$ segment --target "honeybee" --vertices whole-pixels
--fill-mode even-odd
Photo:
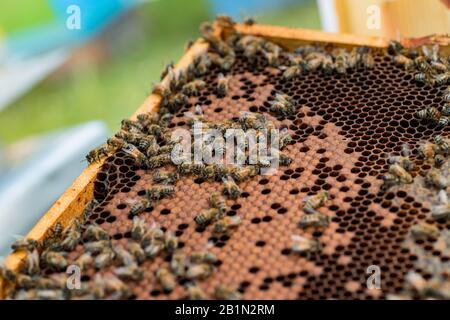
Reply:
[[[97,269],[102,269],[111,264],[116,256],[114,250],[113,252],[112,248],[106,248],[108,249],[104,249],[101,253],[97,255],[94,261],[94,267]]]
[[[214,293],[215,297],[220,300],[238,300],[242,299],[242,294],[237,291],[230,289],[224,286],[220,285],[221,286],[216,287]]]
[[[278,116],[280,116],[284,117],[292,115],[296,112],[296,107],[295,102],[292,98],[285,94],[279,93],[278,92],[275,96],[275,100],[271,102],[271,106],[270,108],[271,112],[272,112]]]
[[[30,289],[34,287],[35,287],[35,282],[33,278],[31,276],[20,273],[15,275],[15,285],[19,288]]]
[[[387,50],[389,54],[394,55],[398,54],[404,51],[404,47],[400,42],[395,40],[394,40],[389,41],[389,42]]]
[[[93,264],[94,260],[91,253],[89,252],[87,252],[82,254],[75,260],[75,264],[82,270],[84,270],[89,267]]]
[[[141,213],[145,211],[146,209],[151,207],[152,206],[152,202],[151,200],[146,198],[142,198],[134,203],[131,207],[130,210],[130,215],[133,216],[137,216]]]
[[[450,145],[441,135],[437,135],[433,137],[434,141],[438,147],[436,151],[438,153],[449,153],[450,151]]]
[[[208,72],[210,67],[211,67],[211,61],[208,56],[208,54],[202,54],[194,59],[195,71],[195,75],[198,76],[202,76]]]
[[[109,239],[109,235],[107,231],[104,230],[104,229],[97,225],[92,224],[87,227],[87,228],[84,235],[88,240],[98,241],[99,240],[107,240]]]
[[[159,268],[156,272],[156,277],[165,292],[169,292],[173,290],[175,288],[176,284],[176,280],[174,276],[168,269],[164,268]]]
[[[153,224],[142,237],[141,240],[141,246],[145,248],[146,247],[155,241],[158,242],[164,242],[164,234],[163,230],[156,224],[154,222]]]
[[[168,185],[158,185],[153,187],[146,192],[147,197],[153,200],[158,200],[164,197],[170,196],[171,195],[175,193],[175,189],[174,186]]]
[[[447,105],[442,106],[442,107],[441,111],[442,115],[446,116],[450,116],[450,103],[445,104]],[[449,92],[449,96],[450,98],[450,94]],[[449,98],[448,100],[450,100]]]
[[[432,206],[431,210],[431,214],[434,219],[439,220],[444,219],[448,219],[450,216],[450,204],[448,201],[447,195],[445,190],[440,190],[439,192],[440,204],[438,205]]]
[[[145,163],[147,159],[147,157],[135,146],[131,144],[127,144],[126,146],[121,149],[123,151],[134,159],[138,165],[141,165]]]
[[[168,231],[169,232],[166,232],[164,241],[165,249],[168,251],[166,252],[173,253],[178,247],[179,241],[178,239],[172,231]]]
[[[408,285],[413,289],[420,293],[424,293],[426,286],[427,288],[427,281],[419,274],[413,271],[409,271],[406,276],[406,280]]]
[[[137,264],[130,264],[125,266],[116,268],[114,269],[114,273],[121,279],[127,280],[138,281],[142,279],[144,274],[144,273],[139,267]]]
[[[226,210],[226,204],[225,200],[221,195],[221,194],[217,192],[214,192],[210,194],[208,201],[210,207],[213,208],[217,209],[220,213],[224,213]]]
[[[122,263],[123,265],[127,266],[131,265],[136,264],[136,262],[134,256],[127,250],[126,250],[121,246],[115,246],[113,249],[116,256],[116,259]]]
[[[369,47],[363,46],[364,47],[359,47],[357,50],[359,57],[359,61],[361,65],[365,68],[371,69],[374,68],[375,64],[375,60],[373,57]]]
[[[171,89],[166,85],[161,84],[163,83],[159,83],[155,85],[154,84],[152,91],[153,94],[156,94],[161,96],[162,100],[162,105],[164,105],[167,103],[168,99],[172,93]]]
[[[145,233],[147,231],[146,224],[145,220],[140,218],[136,216],[133,217],[133,222],[131,231],[132,239],[139,241]]]
[[[114,275],[110,274],[102,276],[100,274],[96,274],[94,280],[94,288],[93,292],[97,298],[103,298],[107,292],[111,292],[115,298],[120,299],[129,297],[132,293],[129,287],[121,280]]]
[[[61,243],[61,246],[63,250],[70,251],[74,249],[78,243],[81,237],[81,233],[80,231],[81,227],[80,223],[78,219],[76,219],[71,225],[64,230],[63,239]]]
[[[212,253],[208,251],[195,251],[197,252],[193,252],[190,256],[190,262],[196,264],[202,263],[213,264],[217,262],[218,260],[216,256]]]
[[[414,75],[414,77],[415,81],[421,83],[427,84],[431,86],[434,86],[435,82],[436,82],[434,78],[432,78],[428,73],[422,72],[420,72]]]
[[[347,70],[351,68],[351,67],[348,62],[349,56],[348,52],[345,49],[339,48],[334,50],[333,49],[333,53],[335,60],[334,68],[337,73],[343,75],[347,73]]]
[[[302,69],[300,65],[292,65],[294,66],[287,67],[285,71],[283,72],[282,76],[283,80],[288,81],[298,77],[302,74]]]
[[[428,160],[433,160],[434,158],[438,147],[435,144],[426,142],[427,143],[422,143],[419,147],[418,151],[420,156]]]
[[[448,68],[448,64],[437,61],[432,61],[430,64],[432,69],[435,71],[440,72],[447,72]]]
[[[414,60],[409,58],[402,54],[397,54],[399,55],[394,56],[394,62],[396,65],[404,67],[405,69],[409,69],[413,68],[415,64]]]
[[[421,222],[423,223],[414,224],[411,228],[411,234],[414,239],[425,239],[434,240],[438,238],[439,236],[439,230],[436,226]]]
[[[220,96],[224,96],[227,94],[229,87],[229,78],[224,76],[221,72],[218,76],[217,85],[217,92]]]
[[[255,113],[253,113],[245,111],[241,111],[239,116],[238,121],[244,130],[253,129],[260,130],[265,128],[265,119],[263,115]]]
[[[448,125],[449,123],[450,125],[450,118],[445,116],[441,116],[437,122],[437,126],[440,127],[444,127]]]
[[[450,86],[448,86],[445,90],[442,97],[443,100],[448,103],[450,102]]]
[[[23,267],[26,274],[31,275],[33,275],[39,273],[40,269],[40,258],[39,253],[37,249],[33,249],[32,251],[27,251],[26,260],[26,261]]]
[[[224,233],[231,229],[235,228],[241,224],[243,219],[239,216],[225,216],[218,220],[214,225],[213,232],[216,233]]]
[[[187,264],[187,260],[186,256],[182,253],[174,253],[171,260],[170,265],[172,271],[175,275],[176,276],[180,277],[184,275]]]
[[[217,220],[221,215],[221,211],[217,208],[209,208],[204,210],[200,213],[194,217],[194,221],[198,224],[200,225],[204,225],[214,220]]]
[[[280,132],[279,149],[281,150],[285,148],[287,146],[293,142],[292,137],[289,135],[288,130],[289,129],[285,128]]]
[[[204,291],[197,285],[190,283],[189,282],[186,286],[188,297],[191,300],[203,300],[207,298],[207,297]]]
[[[434,44],[431,48],[431,51],[430,48],[424,45],[421,49],[424,56],[428,61],[437,61],[439,56],[439,46],[438,44]]]
[[[231,177],[236,180],[234,181],[241,182],[250,179],[255,176],[259,173],[259,170],[257,166],[253,166],[251,165],[241,168],[237,168],[230,173]]]
[[[445,176],[443,176],[439,170],[435,169],[430,169],[427,173],[425,177],[425,184],[429,187],[435,188],[439,190],[442,189],[446,188],[447,184],[447,180]]]
[[[400,166],[407,171],[411,171],[414,170],[415,166],[413,162],[409,157],[403,156],[389,156],[388,161],[391,164],[396,164]]]
[[[27,238],[20,238],[14,242],[11,246],[11,250],[12,248],[13,252],[16,252],[20,250],[24,250],[33,251],[34,249],[38,249],[40,246],[38,241],[33,239]]]
[[[242,192],[242,191],[239,187],[230,176],[226,178],[222,178],[224,185],[223,193],[232,199],[236,199],[241,196]]]
[[[154,238],[150,244],[144,247],[144,251],[147,257],[151,259],[155,258],[157,256],[163,251],[165,247],[165,243],[164,240],[156,239]]]
[[[59,252],[51,251],[46,251],[42,253],[41,259],[44,265],[45,265],[51,269],[56,270],[61,270],[66,268],[68,263],[65,257],[65,254]]]
[[[89,202],[86,206],[84,210],[82,215],[84,220],[84,221],[88,220],[91,215],[92,215],[95,208],[95,207],[99,205],[99,202],[95,198]]]
[[[149,158],[146,164],[149,169],[155,169],[162,166],[173,163],[172,162],[171,155],[170,153],[166,153],[158,155]]]
[[[329,221],[330,221],[329,217],[320,213],[316,212],[312,213],[303,215],[300,220],[299,225],[301,228],[305,229],[309,227],[326,227],[329,225]]]
[[[440,168],[441,168],[444,163],[445,163],[446,159],[442,154],[437,154],[434,159],[434,163],[435,167]]]
[[[183,86],[182,91],[185,95],[190,96],[196,96],[198,95],[200,90],[204,89],[206,87],[206,83],[202,80],[198,79],[192,80],[194,81],[189,82]]]
[[[107,249],[110,249],[111,245],[111,242],[106,240],[99,240],[101,241],[96,241],[92,242],[84,243],[84,249],[88,252],[93,254],[97,254]]]
[[[143,125],[138,121],[133,120],[129,119],[123,119],[121,122],[121,130],[128,132],[139,133],[143,133],[145,129]]]
[[[292,252],[297,254],[308,253],[316,252],[321,250],[321,245],[319,241],[317,240],[312,239],[308,239],[302,236],[296,235],[292,235],[291,237],[292,241],[291,248]]]
[[[416,115],[419,119],[435,121],[436,123],[441,117],[441,113],[437,108],[433,107],[429,107],[425,109],[423,109],[421,110],[416,113]]]
[[[61,280],[54,280],[54,278],[50,278],[35,276],[33,279],[35,283],[35,287],[38,289],[62,289],[65,287],[66,283],[66,278],[64,274],[62,274]]]
[[[214,267],[210,264],[205,263],[201,263],[199,264],[194,264],[189,266],[187,271],[186,272],[186,277],[189,279],[204,279],[210,276],[214,269]]]
[[[292,162],[292,158],[291,158],[287,155],[281,152],[278,153],[279,160],[279,164],[282,166],[287,166],[291,164]]]
[[[153,181],[159,183],[170,184],[174,184],[179,178],[179,174],[176,172],[164,172],[160,170],[157,170],[154,175],[153,177]]]
[[[170,70],[173,70],[174,66],[174,64],[172,60],[170,63],[166,64],[160,76],[161,81],[162,80],[168,75]]]
[[[10,269],[2,265],[0,265],[0,279],[5,280],[9,282],[16,282],[17,278],[16,273]]]
[[[86,155],[86,159],[89,164],[91,164],[95,162],[98,162],[103,158],[109,155],[109,148],[107,144],[102,144],[104,145],[99,146],[92,150]]]
[[[133,255],[137,263],[140,264],[144,262],[146,258],[146,255],[140,244],[136,242],[132,241],[130,241],[129,243],[128,241],[127,247],[128,251]]]
[[[328,201],[329,197],[329,196],[328,192],[324,191],[322,191],[312,196],[306,197],[303,202],[303,209],[306,213],[310,213],[311,214],[316,212],[315,210],[321,207]]]
[[[438,74],[434,76],[434,79],[437,85],[441,85],[446,84],[449,82],[450,76],[450,72],[446,72],[444,73]]]
[[[393,164],[389,166],[389,173],[390,173],[398,178],[400,183],[408,183],[406,184],[412,183],[413,179],[410,173],[409,173],[401,166],[397,164]]]

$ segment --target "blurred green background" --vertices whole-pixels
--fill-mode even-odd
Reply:
[[[182,55],[186,41],[199,36],[198,27],[202,21],[214,19],[209,1],[204,0],[184,1],[174,0],[159,0],[141,4],[132,19],[138,19],[140,27],[139,37],[134,36],[127,46],[114,51],[106,60],[71,65],[44,81],[0,113],[0,140],[9,143],[28,136],[96,119],[105,121],[111,130],[117,130],[121,119],[127,117],[137,109],[151,89],[152,83],[158,81],[160,72],[165,64],[172,60],[177,61]],[[259,23],[287,26],[320,29],[320,20],[315,1],[310,0],[292,4],[279,9],[254,14],[246,12],[243,16],[254,16]],[[30,6],[26,12],[21,11],[19,19],[2,13],[2,7],[11,6],[20,11],[19,2],[4,1],[0,6],[0,25],[7,31],[14,31],[24,24],[48,20],[50,14],[45,5]]]

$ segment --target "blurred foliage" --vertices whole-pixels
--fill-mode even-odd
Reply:
[[[173,0],[160,0],[142,5],[138,10],[138,16],[143,32],[132,44],[116,53],[113,57],[104,63],[77,66],[62,76],[54,76],[42,83],[0,114],[0,140],[11,142],[27,136],[95,119],[104,120],[112,130],[117,130],[121,119],[131,115],[143,101],[152,88],[152,82],[158,81],[160,72],[165,64],[182,56],[186,41],[198,37],[198,26],[203,21],[212,19],[206,0],[185,1]],[[320,29],[320,22],[314,1],[308,3],[255,15],[259,22],[288,26]]]
[[[43,24],[51,22],[54,18],[52,11],[47,0],[21,0],[17,1],[0,1],[0,29],[1,29],[8,33],[11,32],[18,31],[26,27]]]

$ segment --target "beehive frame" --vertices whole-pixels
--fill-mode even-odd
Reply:
[[[101,162],[87,167],[68,189],[55,203],[28,234],[28,238],[39,240],[44,239],[48,231],[58,222],[64,226],[68,224],[76,217],[81,215],[86,204],[93,198],[95,177],[102,164]],[[364,45],[376,48],[383,48],[387,46],[389,40],[378,37],[371,37],[340,34],[333,34],[317,31],[258,25],[249,26],[241,25],[236,25],[236,29],[243,34],[261,36],[281,45],[287,49],[293,49],[301,44],[310,43],[332,43],[339,46],[350,47]],[[200,39],[190,48],[176,65],[176,69],[184,69],[193,61],[194,57],[208,50],[208,44]],[[414,46],[429,43],[439,43],[445,52],[449,50],[450,38],[446,36],[431,36],[426,38],[403,40],[404,46]],[[130,118],[134,118],[141,113],[156,111],[161,99],[157,94],[151,94]],[[11,255],[5,260],[5,265],[12,270],[18,270],[26,253],[19,252]],[[219,35],[223,31],[216,26],[216,31]],[[5,288],[1,286],[0,297]]]

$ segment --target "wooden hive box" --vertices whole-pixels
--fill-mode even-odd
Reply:
[[[347,34],[334,34],[311,30],[259,25],[246,26],[238,24],[235,29],[244,34],[264,37],[288,49],[292,50],[301,44],[310,43],[329,43],[344,47],[365,46],[376,48],[387,48],[388,40],[382,37],[370,36],[358,36]],[[26,237],[37,240],[43,240],[56,223],[60,223],[64,226],[68,225],[74,218],[81,215],[86,204],[93,199],[94,187],[94,182],[102,162],[89,165],[32,229]],[[191,63],[196,56],[208,50],[208,44],[200,39],[193,44],[176,65],[175,69],[184,69]],[[450,38],[443,36],[430,36],[425,38],[415,39],[406,39],[402,41],[404,45],[410,47],[427,43],[439,43],[446,51],[450,50]],[[138,114],[157,111],[161,98],[157,94],[151,94],[130,118],[134,119]],[[25,252],[18,252],[8,256],[5,262],[5,266],[13,270],[18,270],[25,257]],[[216,26],[216,32],[221,35],[222,31]],[[4,293],[5,287],[1,286],[0,294]]]

